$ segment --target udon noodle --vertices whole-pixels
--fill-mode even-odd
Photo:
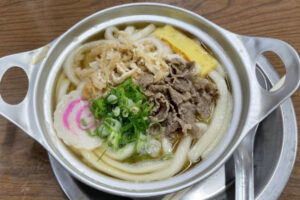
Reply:
[[[197,117],[195,122],[197,133],[189,134],[194,126],[187,126],[180,124],[179,129],[186,133],[167,134],[163,131],[171,130],[174,124],[164,125],[167,120],[153,123],[160,124],[160,131],[152,137],[151,133],[142,135],[147,142],[141,147],[137,146],[138,141],[120,145],[115,148],[109,147],[109,142],[88,132],[100,128],[97,123],[102,123],[101,119],[94,119],[95,113],[91,112],[91,104],[92,100],[111,96],[111,88],[116,88],[121,85],[127,80],[132,80],[133,85],[139,85],[141,80],[145,73],[151,74],[153,79],[150,85],[159,85],[167,82],[171,72],[172,60],[184,63],[188,62],[186,56],[174,51],[171,45],[155,36],[154,32],[157,28],[152,23],[144,28],[138,29],[133,26],[128,26],[121,30],[116,27],[110,27],[105,30],[103,39],[82,44],[75,48],[67,57],[63,65],[63,70],[58,78],[55,92],[56,108],[54,114],[54,126],[58,135],[67,146],[87,164],[97,170],[113,177],[125,180],[143,182],[162,180],[176,175],[209,156],[224,137],[231,119],[232,107],[232,97],[226,81],[226,74],[220,64],[206,75],[205,79],[216,87],[217,95],[212,104],[212,108],[207,110],[211,113],[207,120]],[[195,64],[193,73],[200,74],[201,66]],[[113,112],[121,112],[115,108]],[[175,106],[169,105],[170,109]],[[150,129],[151,123],[146,131]],[[81,121],[82,117],[86,121]]]

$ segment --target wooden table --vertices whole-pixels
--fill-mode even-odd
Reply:
[[[84,1],[74,0],[63,0],[59,1],[41,0],[0,0],[0,57],[7,55],[30,50],[43,46],[56,38],[77,22],[87,16],[102,9],[119,4],[138,1],[130,1],[88,0]],[[235,0],[191,0],[187,1],[177,0],[162,0],[161,2],[167,3],[189,9],[233,32],[251,36],[260,36],[276,38],[292,44],[299,52],[300,48],[300,0],[258,0],[254,1],[244,0],[239,1]],[[0,117],[0,199],[67,199],[57,183],[49,164],[47,153],[40,145],[3,117]],[[18,103],[24,95],[27,87],[27,80],[21,70],[13,69],[8,72],[1,85],[1,94],[9,103]],[[294,169],[290,179],[280,198],[282,200],[300,199],[300,148],[298,148],[298,154]],[[293,100],[298,119],[300,119],[300,90],[293,97]],[[270,59],[278,67],[281,63],[271,54]],[[283,73],[282,67],[278,72]],[[298,129],[300,122],[298,120]]]

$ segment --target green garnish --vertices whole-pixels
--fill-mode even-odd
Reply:
[[[97,162],[102,159],[102,158],[106,152],[107,150],[106,148],[101,154],[98,159]]]
[[[94,100],[91,105],[90,109],[94,115],[95,119],[102,121],[97,126],[95,134],[105,140],[107,145],[112,149],[116,150],[125,146],[130,143],[135,142],[136,144],[136,150],[139,145],[140,137],[144,138],[145,135],[150,123],[149,113],[152,108],[154,104],[153,103],[149,104],[147,101],[147,97],[142,93],[143,89],[141,86],[135,85],[132,82],[130,78],[115,88],[111,88],[110,92],[103,98],[99,98]]]
[[[173,158],[174,154],[173,156],[173,153],[169,152],[171,153],[167,153],[163,154],[163,157],[162,155],[161,160],[171,160],[169,159]]]
[[[81,124],[83,127],[87,127],[87,123],[86,123],[85,119],[81,118],[80,120]]]
[[[80,122],[82,126],[85,130],[90,136],[95,136],[95,134],[89,129],[85,120],[86,119],[81,118],[83,119],[80,119]]]

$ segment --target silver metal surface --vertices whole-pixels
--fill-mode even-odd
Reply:
[[[255,136],[257,131],[258,125],[254,126],[244,138],[233,155],[234,156],[235,170],[235,199],[240,200],[240,199],[245,200],[252,200],[255,198],[254,189],[254,160],[253,162],[254,146]],[[267,89],[267,81],[264,75],[258,76],[258,81],[263,89]],[[274,91],[282,86],[283,81],[279,81],[270,91]],[[261,69],[257,68],[258,71]],[[257,76],[259,74],[257,71]],[[259,73],[262,74],[262,72]]]
[[[296,117],[293,105],[292,100],[288,99],[279,107],[281,108],[272,112],[264,121],[264,124],[260,125],[256,136],[254,154],[254,163],[259,163],[262,165],[254,165],[254,170],[255,194],[257,194],[257,198],[261,200],[273,199],[277,199],[280,195],[284,187],[287,183],[295,162],[297,150],[298,134]],[[271,65],[265,57],[260,57],[257,62],[257,64],[263,72],[263,73],[269,77],[269,85],[268,89],[277,84],[281,80],[274,68],[270,67]],[[264,176],[264,180],[260,178]],[[264,187],[261,185],[267,185]]]
[[[69,199],[74,200],[78,199],[82,200],[103,199],[131,199],[129,198],[123,197],[110,194],[94,189],[77,180],[67,171],[49,154],[49,158],[52,169],[59,184],[66,195]],[[188,199],[198,199],[194,197],[201,197],[201,199],[207,199],[218,195],[226,189],[225,167],[223,166],[212,175],[206,179],[201,183],[197,184],[188,190],[191,190],[191,194],[185,198]],[[153,197],[148,200],[158,200],[162,199],[162,197]],[[230,177],[230,181],[227,180],[227,184],[233,183],[233,177]],[[135,198],[133,199],[138,200],[139,198]],[[143,200],[146,198],[141,198]]]
[[[35,132],[31,131],[29,119],[28,114],[29,114],[28,105],[31,97],[33,93],[33,82],[30,80],[33,80],[35,75],[32,71],[36,68],[39,68],[41,64],[40,62],[36,62],[40,55],[40,52],[43,51],[44,47],[31,51],[15,54],[0,58],[0,81],[6,71],[10,68],[15,66],[22,68],[28,77],[29,83],[28,90],[27,94],[23,100],[23,101],[15,105],[11,105],[5,102],[2,98],[0,93],[0,114],[9,120],[16,125],[33,138],[40,142],[40,133]]]
[[[79,22],[50,44],[48,50],[36,50],[28,53],[14,55],[14,58],[27,73],[29,78],[29,91],[24,101],[16,106],[6,104],[0,101],[0,113],[22,128],[26,132],[38,141],[75,177],[94,188],[118,195],[140,197],[161,195],[182,189],[207,178],[217,170],[228,160],[247,132],[294,92],[299,87],[300,72],[299,56],[288,44],[273,39],[253,38],[236,35],[220,27],[198,15],[189,11],[177,7],[161,4],[141,3],[139,4],[128,4],[107,9],[96,13]],[[148,183],[140,183],[126,182],[108,177],[93,170],[80,162],[62,143],[57,137],[52,125],[53,101],[53,91],[57,75],[66,56],[73,48],[95,36],[109,26],[116,25],[150,23],[159,24],[171,24],[190,33],[201,40],[211,48],[228,73],[231,82],[234,104],[233,117],[225,138],[210,157],[206,159],[190,170],[167,180]],[[277,52],[286,66],[287,78],[282,88],[272,93],[262,90],[256,80],[255,69],[256,57],[266,50]],[[8,69],[11,63],[9,57],[3,57],[0,63],[0,77]],[[23,110],[22,118],[27,120],[20,120],[19,110]],[[45,56],[33,56],[37,53]]]
[[[255,100],[257,100],[255,104],[250,104],[257,107],[258,105],[259,109],[256,108],[256,113],[255,120],[260,121],[273,111],[277,107],[273,105],[278,105],[283,102],[290,93],[294,93],[298,89],[299,83],[300,68],[295,68],[293,67],[300,64],[300,60],[298,55],[296,51],[288,44],[282,41],[275,39],[254,37],[240,36],[248,52],[247,52],[251,60],[256,62],[261,56],[263,52],[271,51],[277,54],[281,59],[285,67],[286,71],[286,77],[284,82],[282,86],[274,91],[270,91],[266,90],[261,87],[257,87],[260,90],[261,96]],[[255,75],[255,63],[252,67],[253,72]],[[250,110],[255,110],[254,108]]]
[[[256,134],[258,125],[253,128],[250,131],[247,135],[242,141],[235,152],[234,151],[235,169],[235,199],[240,200],[254,200],[254,176],[253,163],[254,165],[253,158],[253,149],[254,145],[255,135]]]
[[[293,105],[289,98],[281,107],[277,109],[269,116],[260,123],[255,137],[254,152],[254,174],[255,186],[254,188],[256,200],[270,200],[277,199],[284,188],[290,175],[296,157],[297,139],[297,127]],[[234,199],[234,184],[232,184],[234,177],[234,162],[231,158],[223,167],[210,177],[202,182],[195,185],[187,191],[186,190],[182,200],[188,200],[213,199],[221,200]],[[119,199],[120,197],[107,194],[89,187],[73,178],[54,158],[49,155],[50,162],[58,182],[70,200],[79,199],[88,200],[97,199]],[[262,80],[263,85],[267,85],[267,89],[271,88],[273,83],[278,81],[278,75],[265,58],[258,60],[258,64],[261,70],[257,71],[257,76],[258,80]],[[268,80],[262,78],[266,72]],[[162,199],[160,198],[150,198],[153,199]]]
[[[235,199],[240,200],[252,200],[255,198],[254,191],[254,171],[253,167],[254,161],[253,163],[254,144],[256,132],[257,132],[258,125],[254,126],[244,138],[234,153],[235,169]],[[270,90],[270,93],[278,89],[284,84],[285,76],[279,80]],[[263,89],[268,89],[267,81],[262,74],[261,79],[258,78],[258,81]],[[261,70],[258,67],[257,70]]]

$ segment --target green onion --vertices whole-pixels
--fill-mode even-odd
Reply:
[[[95,136],[95,132],[94,134],[87,126],[87,124],[85,120],[86,119],[81,118],[80,121],[81,124],[87,133],[91,136]]]
[[[99,157],[97,161],[97,162],[102,159],[102,158],[106,152],[108,150],[105,149]]]
[[[118,117],[120,113],[120,108],[119,107],[115,107],[113,110],[114,116]]]
[[[80,120],[81,124],[83,127],[87,127],[87,123],[86,123],[85,119],[81,118]]]
[[[143,88],[140,86],[132,83],[131,79],[128,79],[116,88],[110,88],[110,92],[103,98],[94,99],[91,103],[90,109],[94,115],[96,121],[100,121],[96,129],[96,133],[95,134],[103,139],[108,147],[114,150],[117,150],[129,144],[134,142],[136,145],[135,149],[137,150],[140,142],[145,142],[144,139],[147,133],[146,132],[150,124],[149,113],[153,106],[153,103],[149,104],[146,97],[143,93]]]
[[[173,153],[169,152],[171,153],[167,153],[163,154],[163,157],[162,155],[161,160],[171,160],[169,159],[173,158],[174,154],[173,156]]]
[[[116,96],[112,94],[113,95],[110,95],[107,97],[107,101],[110,103],[114,104],[117,103],[117,96]]]

